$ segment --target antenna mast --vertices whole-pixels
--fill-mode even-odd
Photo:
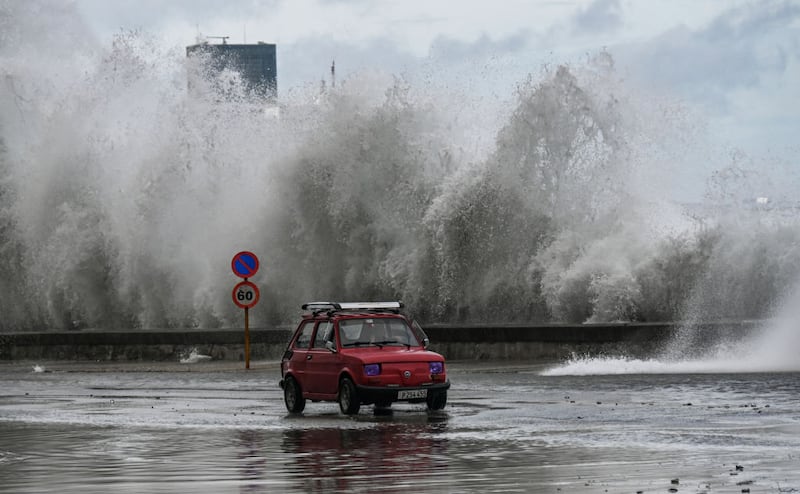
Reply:
[[[335,88],[335,60],[332,61],[331,70],[331,82],[332,88]]]

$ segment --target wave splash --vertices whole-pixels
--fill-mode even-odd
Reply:
[[[242,249],[258,253],[263,268],[253,280],[261,287],[261,301],[251,315],[261,325],[292,321],[298,304],[313,299],[403,299],[422,321],[648,321],[693,318],[764,318],[800,276],[800,229],[789,209],[745,202],[766,193],[776,205],[794,189],[792,177],[769,181],[770,173],[749,173],[763,165],[736,154],[729,160],[706,147],[696,122],[677,103],[625,86],[609,53],[601,52],[585,63],[543,69],[519,84],[516,93],[488,103],[481,96],[372,72],[355,76],[324,93],[310,87],[289,92],[270,116],[231,78],[228,98],[218,101],[187,90],[187,78],[204,66],[185,59],[183,49],[164,49],[142,33],[121,33],[109,49],[73,39],[82,22],[72,6],[43,12],[34,1],[0,6],[0,73],[0,329],[224,327],[239,326],[241,315],[231,302],[230,256]],[[662,185],[672,170],[691,165],[688,152],[699,148],[722,166],[708,182],[708,202],[687,212]]]
[[[800,303],[800,289],[785,300],[777,317],[764,322],[756,330],[742,338],[714,341],[710,346],[696,348],[692,345],[696,339],[693,330],[685,329],[670,341],[662,351],[650,358],[638,358],[623,356],[610,357],[574,356],[562,363],[544,370],[540,375],[549,376],[612,375],[627,374],[726,374],[790,372],[800,372],[800,361],[796,358],[800,343]]]

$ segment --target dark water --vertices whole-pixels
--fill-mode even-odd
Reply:
[[[257,364],[249,372],[223,364],[202,364],[178,366],[52,364],[37,372],[29,365],[5,364],[0,375],[0,492],[640,492],[743,492],[792,492],[800,489],[800,445],[799,374],[686,374],[590,376],[541,376],[541,366],[453,364],[451,374],[454,385],[446,411],[430,415],[420,406],[396,405],[391,415],[375,415],[368,406],[355,418],[340,416],[336,404],[310,403],[302,416],[286,415],[274,366]]]

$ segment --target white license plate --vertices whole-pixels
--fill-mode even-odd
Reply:
[[[404,390],[398,391],[397,399],[400,400],[416,399],[421,398],[427,398],[427,389],[422,389],[420,390]]]

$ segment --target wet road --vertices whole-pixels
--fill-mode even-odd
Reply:
[[[387,492],[615,492],[800,492],[800,373],[756,374],[542,375],[542,365],[451,363],[449,371],[453,385],[445,412],[428,413],[419,405],[395,405],[391,415],[376,415],[366,406],[356,418],[341,416],[335,403],[309,403],[303,416],[290,416],[285,412],[275,363],[255,363],[248,372],[238,364],[208,362],[193,364],[51,364],[0,363],[0,492]]]

